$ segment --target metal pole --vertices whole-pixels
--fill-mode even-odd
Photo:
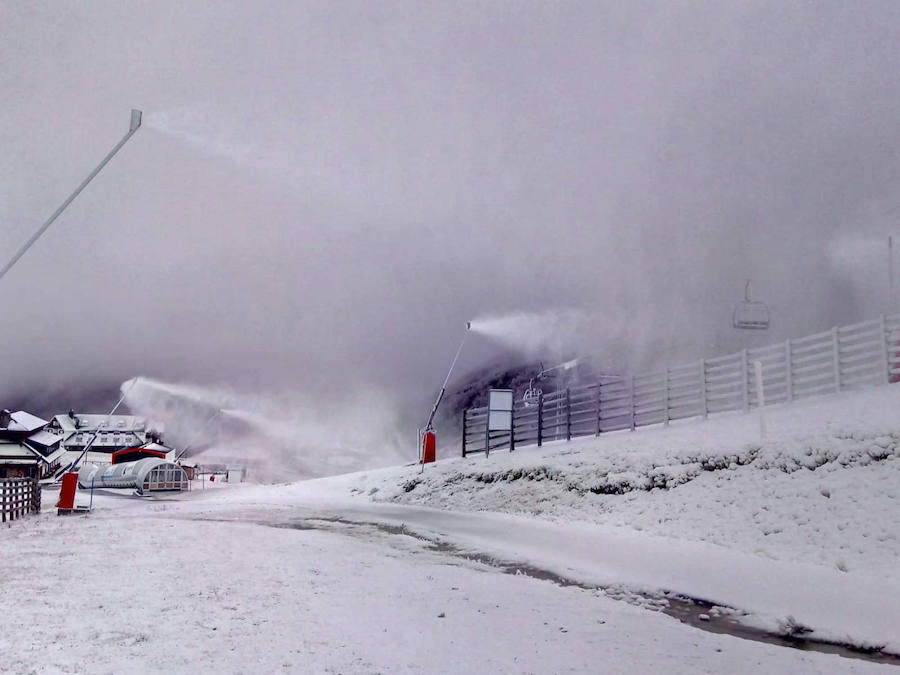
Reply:
[[[57,209],[50,217],[29,239],[13,256],[0,271],[1,280],[7,273],[52,224],[68,206],[85,188],[140,127],[142,112],[134,109],[131,112],[131,124],[128,132],[100,163],[76,189]]]
[[[421,429],[417,429],[417,442],[419,450],[418,453],[418,462],[420,466],[420,473],[424,473],[424,441],[422,431]]]
[[[466,331],[460,343],[452,362],[449,370],[440,390],[439,394],[430,414],[428,421],[425,427],[426,431],[430,429],[435,415],[445,393],[446,387],[460,354],[472,322],[468,322],[466,327]]]

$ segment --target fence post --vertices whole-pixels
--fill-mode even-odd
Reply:
[[[764,440],[766,436],[766,429],[764,409],[765,405],[764,384],[762,363],[759,359],[754,362],[755,379],[757,395],[757,404],[759,417],[760,433],[760,439]]]
[[[834,370],[835,392],[841,392],[840,363],[838,328],[837,326],[836,326],[832,328],[832,342],[833,352]]]
[[[792,365],[792,352],[791,339],[787,339],[785,343],[786,393],[786,399],[789,403],[793,401],[793,388]]]
[[[486,412],[485,425],[485,457],[489,457],[490,443],[490,403],[488,403],[488,407]]]
[[[749,412],[749,390],[748,367],[748,350],[744,349],[741,353],[741,367],[742,389],[742,403],[744,412]]]
[[[699,373],[700,379],[702,414],[704,419],[708,419],[708,406],[706,380],[706,359],[700,359],[700,371]]]
[[[462,449],[462,458],[466,457],[466,445],[467,423],[467,417],[468,411],[464,410],[462,418]]]
[[[39,513],[41,509],[41,488],[37,478],[33,478],[32,485],[34,491],[33,494],[32,506],[34,513]]]
[[[601,409],[602,397],[602,383],[598,381],[597,400],[597,429],[596,436],[599,436],[601,433],[601,425],[602,413]]]
[[[636,425],[636,416],[635,383],[635,377],[633,374],[631,377],[630,399],[631,415],[631,431],[635,431]]]
[[[664,425],[668,426],[670,417],[669,410],[669,392],[670,378],[669,369],[670,368],[666,367],[665,372],[664,405]]]
[[[571,415],[570,394],[570,390],[567,386],[566,391],[566,399],[565,397],[566,405],[566,440],[569,441],[571,440]]]
[[[513,394],[513,399],[512,406],[510,412],[510,427],[509,450],[510,452],[514,451],[515,447],[515,397]]]
[[[883,343],[883,359],[884,381],[885,384],[889,384],[891,380],[890,379],[889,343],[887,331],[886,317],[885,314],[880,314],[880,324]]]
[[[543,436],[543,392],[538,397],[538,417],[537,424],[538,422],[537,433],[537,445],[538,447],[542,446]]]

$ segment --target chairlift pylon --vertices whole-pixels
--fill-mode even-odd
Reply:
[[[736,305],[733,314],[733,327],[737,329],[756,329],[758,330],[767,329],[769,325],[769,309],[765,303],[758,301],[751,301],[749,295],[750,280],[748,278],[745,285],[745,295],[744,300]]]

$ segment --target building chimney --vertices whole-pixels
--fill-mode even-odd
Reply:
[[[12,420],[11,416],[11,412],[7,409],[3,409],[0,413],[0,429],[8,429],[10,424]]]

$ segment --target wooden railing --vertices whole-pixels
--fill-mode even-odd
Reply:
[[[39,513],[41,506],[41,488],[36,478],[0,478],[0,522],[5,522],[15,520],[29,513]]]
[[[833,329],[813,335],[656,371],[567,389],[547,394],[527,404],[517,396],[513,406],[513,432],[486,432],[487,409],[483,407],[466,410],[463,416],[462,454],[534,444],[644,426],[727,411],[752,409],[758,400],[754,366],[757,361],[761,364],[763,393],[766,404],[789,402],[811,396],[873,385],[900,381],[900,315],[883,315],[877,319]]]

